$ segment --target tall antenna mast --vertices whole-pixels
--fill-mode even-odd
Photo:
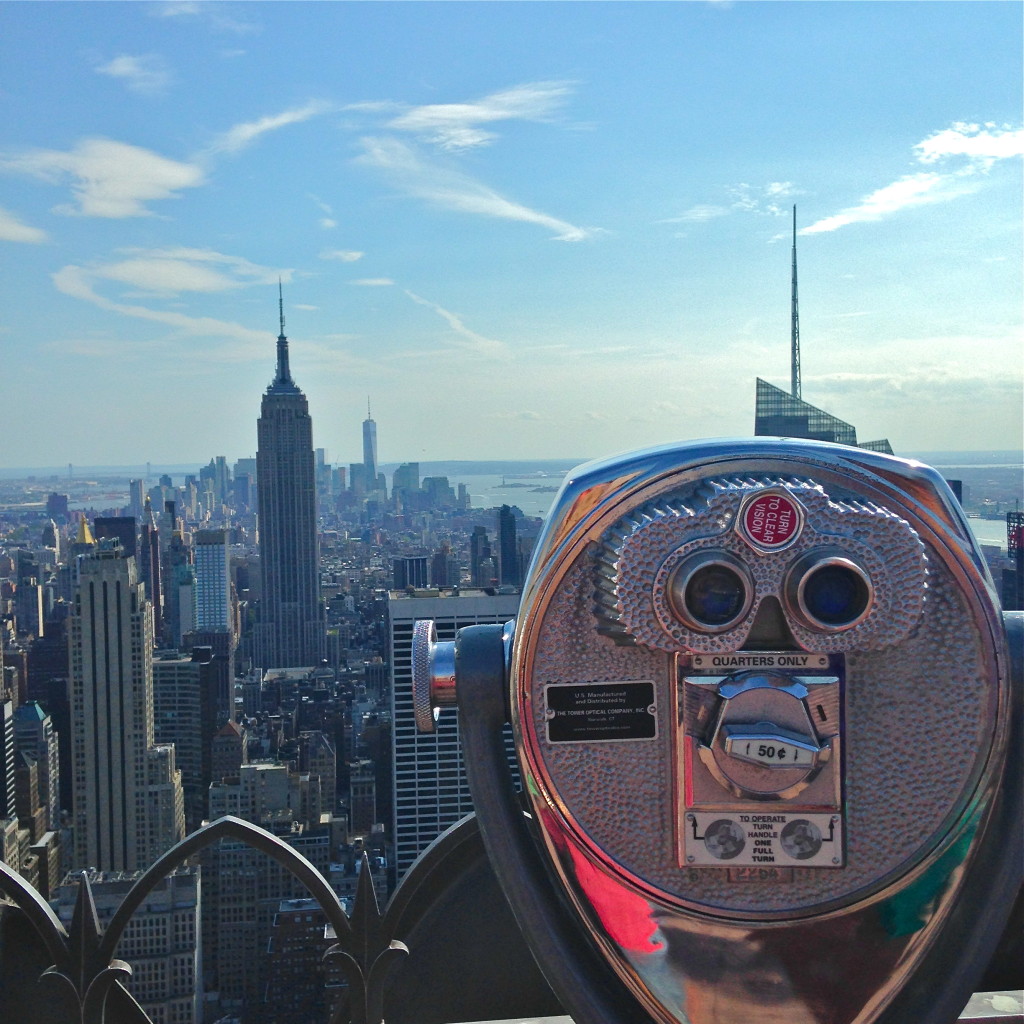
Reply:
[[[796,204],[793,208],[792,262],[791,321],[791,393],[794,398],[801,399],[801,381],[800,358],[798,294],[796,231]]]
[[[285,319],[283,309],[283,291],[281,281],[279,277],[279,305],[280,333],[277,340],[277,372],[274,385],[289,385],[294,386],[290,376],[288,348],[288,342],[285,333]]]

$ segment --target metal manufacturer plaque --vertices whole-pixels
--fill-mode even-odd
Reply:
[[[620,682],[594,682],[578,684],[548,684],[545,690],[548,741],[556,743],[637,740],[655,739],[657,735],[655,689],[653,681],[624,681]]]

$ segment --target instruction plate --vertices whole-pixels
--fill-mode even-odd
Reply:
[[[741,813],[730,810],[685,813],[683,844],[685,864],[721,867],[842,867],[844,862],[842,820],[838,814],[823,813],[754,811]]]

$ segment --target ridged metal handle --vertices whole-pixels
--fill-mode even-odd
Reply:
[[[439,707],[456,705],[455,642],[438,642],[434,620],[418,620],[414,622],[412,642],[412,680],[414,715],[417,727],[421,732],[432,733],[436,731]]]

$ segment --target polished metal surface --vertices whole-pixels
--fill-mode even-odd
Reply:
[[[420,732],[431,733],[435,732],[439,708],[456,704],[456,683],[455,646],[453,642],[437,642],[436,628],[432,620],[417,620],[414,624],[412,642],[412,665],[414,718]]]
[[[992,814],[1009,815],[998,800],[1009,729],[1008,653],[990,582],[962,514],[937,473],[917,464],[841,446],[765,439],[669,446],[581,467],[564,484],[537,546],[517,619],[510,674],[512,717],[526,790],[551,870],[575,909],[578,924],[651,1019],[669,1024],[855,1024],[883,1019],[949,919],[956,919],[974,861],[990,854]],[[741,565],[753,592],[735,617],[711,594],[703,605],[722,621],[701,622],[683,603],[687,576],[706,559]],[[654,680],[655,729],[615,739],[598,687]],[[595,694],[594,741],[552,741],[549,689]],[[824,563],[849,569],[854,582],[823,610],[809,609],[800,581]]]

